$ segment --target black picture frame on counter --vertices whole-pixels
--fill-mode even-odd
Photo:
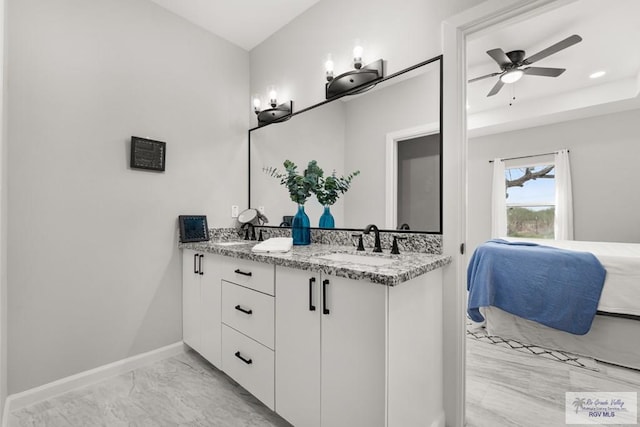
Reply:
[[[208,241],[209,239],[209,232],[206,215],[180,215],[178,218],[179,222],[180,236],[180,240],[182,243]]]
[[[165,172],[166,150],[166,143],[161,141],[154,140],[140,137],[132,136],[131,139],[130,162],[130,167],[134,169],[140,169]]]

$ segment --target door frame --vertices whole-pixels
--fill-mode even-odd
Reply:
[[[443,232],[443,253],[451,257],[451,264],[443,270],[443,316],[444,404],[446,416],[446,425],[452,427],[463,427],[465,419],[465,341],[466,265],[465,243],[467,239],[467,179],[466,62],[466,41],[469,36],[503,25],[515,18],[521,19],[563,6],[577,0],[487,0],[442,22],[443,80],[443,123],[441,132],[443,141]]]
[[[426,124],[387,133],[385,147],[385,229],[395,229],[397,225],[398,173],[397,161],[398,143],[407,140],[430,135],[436,134],[440,132],[440,126],[439,122],[435,122]]]

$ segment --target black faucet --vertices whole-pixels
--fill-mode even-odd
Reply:
[[[408,238],[406,237],[393,236],[393,240],[392,245],[391,254],[400,254],[397,240],[405,240]]]
[[[378,253],[382,252],[380,238],[379,230],[377,226],[373,224],[369,224],[371,225],[366,226],[364,230],[363,231],[364,234],[368,234],[373,230],[375,234],[374,248],[372,252],[377,253]]]
[[[255,229],[254,225],[250,223],[244,223],[241,228],[246,230],[245,231],[244,240],[256,240],[256,236]],[[250,232],[251,229],[251,234],[249,234]]]

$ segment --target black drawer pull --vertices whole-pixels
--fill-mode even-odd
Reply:
[[[309,280],[309,311],[315,311],[316,309],[315,305],[313,305],[313,285],[316,281],[315,277],[311,277]]]
[[[198,274],[199,273],[197,265],[197,263],[199,255],[197,254],[198,253],[194,254],[194,274]]]
[[[246,276],[250,276],[248,277],[252,276],[252,272],[246,272],[239,270],[241,269],[236,269],[234,272],[237,274],[245,275]]]
[[[248,364],[252,364],[252,359],[246,359],[243,357],[241,355],[239,351],[238,350],[235,354],[235,356],[241,360],[245,363]]]
[[[251,309],[247,310],[246,310],[239,305],[237,305],[236,304],[235,309],[249,315],[253,314]]]
[[[204,255],[199,255],[199,275],[203,275],[204,274],[202,266],[202,261],[204,257]]]
[[[326,287],[329,283],[329,279],[324,279],[326,280],[323,280],[322,294],[323,302],[323,314],[327,315],[330,314],[330,310],[327,307],[326,288]]]

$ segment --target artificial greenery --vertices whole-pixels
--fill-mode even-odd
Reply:
[[[346,176],[337,177],[335,170],[334,170],[331,176],[324,178],[320,177],[319,184],[315,191],[317,200],[324,206],[332,206],[342,194],[346,193],[349,188],[354,177],[358,175],[360,172],[356,171]]]
[[[269,167],[263,169],[266,173],[273,177],[280,179],[280,183],[287,187],[291,200],[296,203],[303,205],[310,196],[312,192],[315,192],[319,185],[319,181],[323,174],[323,170],[319,168],[315,160],[311,160],[301,176],[297,171],[297,166],[291,160],[285,160],[283,164],[286,171],[280,172],[277,168]]]
[[[301,176],[297,171],[297,165],[289,160],[285,160],[283,164],[286,171],[282,172],[273,167],[263,168],[263,171],[273,177],[280,179],[280,183],[287,187],[291,200],[299,204],[303,205],[313,192],[322,205],[327,206],[334,205],[340,195],[345,194],[350,187],[351,182],[360,172],[356,171],[346,176],[337,177],[335,171],[329,176],[324,178],[322,169],[320,168],[315,160],[310,161]]]

